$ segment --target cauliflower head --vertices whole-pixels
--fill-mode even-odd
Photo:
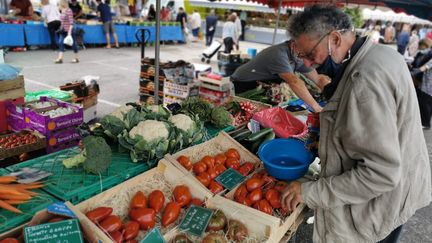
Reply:
[[[169,119],[169,121],[173,123],[177,128],[187,132],[188,131],[191,129],[193,129],[194,123],[194,121],[188,116],[184,114],[176,114],[178,115],[171,116]]]
[[[157,139],[168,139],[169,135],[169,132],[165,123],[160,121],[151,120],[147,120],[145,121],[141,121],[138,125],[134,127],[130,130],[129,135],[132,139],[135,139],[137,135],[138,135],[142,136],[145,141],[150,142]]]
[[[111,115],[118,118],[123,121],[124,119],[124,114],[125,114],[129,111],[133,109],[133,106],[128,105],[124,105],[119,107],[110,114]]]

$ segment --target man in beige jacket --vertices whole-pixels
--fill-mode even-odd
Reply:
[[[340,10],[333,6],[315,5],[293,17],[287,29],[295,41],[297,55],[304,60],[305,65],[322,65],[317,70],[332,77],[332,83],[326,86],[323,93],[329,100],[320,115],[320,137],[319,154],[322,165],[320,180],[302,183],[292,182],[282,196],[283,205],[289,210],[293,210],[302,201],[315,211],[314,242],[350,242],[396,242],[402,225],[419,209],[428,205],[431,201],[431,172],[427,149],[422,130],[418,105],[414,88],[410,74],[402,56],[389,47],[372,43],[369,39],[355,36],[350,18]]]

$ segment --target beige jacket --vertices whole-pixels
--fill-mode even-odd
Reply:
[[[364,242],[376,242],[383,239],[397,227],[404,223],[420,208],[427,206],[431,201],[431,173],[427,149],[422,130],[418,105],[412,79],[402,56],[387,46],[373,44],[368,39],[353,58],[346,70],[335,93],[320,115],[320,142],[319,153],[322,165],[321,177],[318,181],[303,183],[301,187],[303,199],[308,206],[315,209],[314,242],[326,242],[330,243],[347,242],[351,243]]]

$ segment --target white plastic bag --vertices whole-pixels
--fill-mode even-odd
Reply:
[[[63,41],[64,44],[70,46],[74,45],[73,44],[73,39],[71,35],[67,35],[67,36]]]

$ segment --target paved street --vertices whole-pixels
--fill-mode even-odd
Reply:
[[[109,113],[116,107],[127,102],[139,100],[138,91],[138,83],[140,67],[140,49],[135,47],[117,49],[90,48],[80,52],[80,63],[76,64],[70,63],[74,54],[69,50],[65,55],[64,64],[54,64],[53,62],[58,53],[48,50],[38,50],[14,53],[9,52],[6,56],[5,61],[10,64],[22,67],[26,82],[26,91],[38,91],[44,89],[56,88],[61,85],[86,75],[100,76],[100,83],[101,92],[99,96],[98,111],[99,116]],[[402,234],[402,243],[415,243],[432,242],[432,205],[419,211],[406,225]],[[205,48],[204,43],[192,43],[184,45],[162,45],[161,50],[161,60],[166,61],[175,61],[181,59],[194,63],[201,63],[199,56]],[[300,243],[311,242],[312,230],[312,225],[302,224],[294,238],[289,242],[296,242]],[[266,45],[242,42],[239,47],[245,52],[250,47],[260,50],[266,47]],[[425,135],[428,145],[429,151],[432,151],[432,131],[425,131]],[[154,57],[154,48],[149,46],[146,50],[146,56]],[[212,60],[211,65],[217,71],[216,55]]]

